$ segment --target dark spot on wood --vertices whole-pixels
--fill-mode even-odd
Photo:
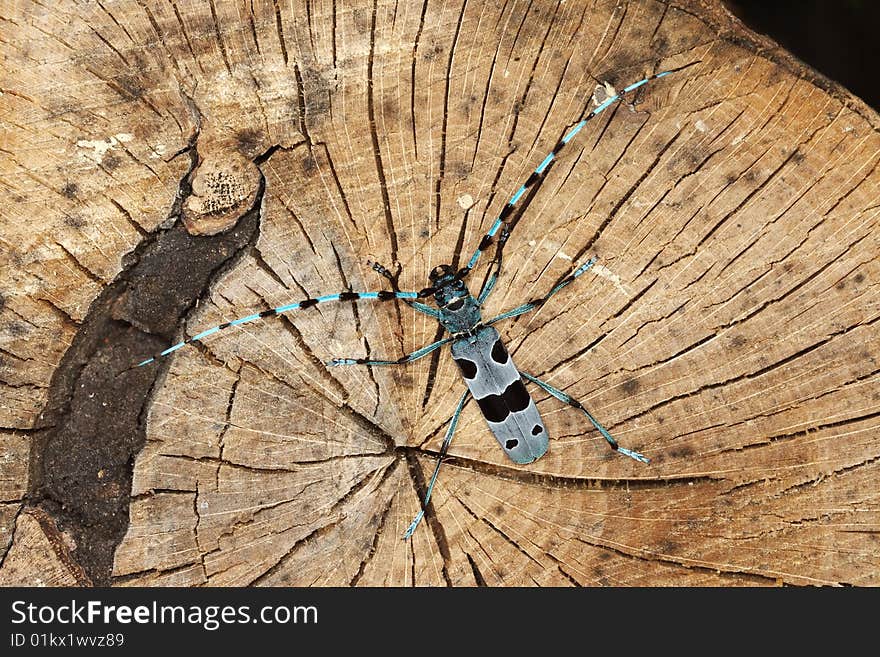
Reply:
[[[796,166],[803,162],[807,157],[802,153],[800,149],[796,149],[793,154],[791,160]]]
[[[335,79],[331,81],[325,75],[319,67],[305,65],[301,70],[305,110],[307,115],[314,118],[328,114],[331,106],[330,94],[336,86]]]
[[[328,115],[331,105],[329,92],[322,89],[320,92],[309,95],[306,98],[305,105],[306,115],[314,118]],[[324,87],[328,87],[325,82]]]
[[[6,305],[6,300],[5,296],[1,293],[0,294],[0,310],[4,309]]]
[[[862,272],[858,273],[854,276],[853,280],[856,284],[860,284],[861,283],[865,280],[865,276]]]
[[[372,27],[372,11],[365,8],[357,8],[352,13],[352,18],[356,31],[361,34],[370,34]]]
[[[621,384],[621,387],[624,393],[631,395],[635,393],[640,389],[641,385],[639,381],[635,378],[630,378]]]
[[[67,213],[64,217],[64,224],[70,227],[77,229],[82,228],[85,224],[85,220],[81,216],[77,215],[67,215]]]
[[[840,290],[844,290],[846,287],[846,279],[842,279],[835,285],[835,289]]]
[[[464,180],[471,174],[472,170],[471,165],[464,161],[456,161],[450,169],[450,173],[457,177],[460,180]]]
[[[399,99],[395,96],[390,96],[385,99],[381,106],[380,115],[387,121],[397,121],[400,114],[400,109],[401,107]]]
[[[69,199],[75,199],[79,191],[78,187],[75,183],[69,182],[65,184],[61,191],[62,195]]]
[[[29,331],[26,325],[20,322],[10,322],[6,328],[6,332],[10,335],[14,337],[22,337],[28,334]]]
[[[695,452],[692,446],[688,445],[682,445],[680,446],[674,447],[668,451],[669,456],[675,458],[684,458],[688,457],[693,456]]]
[[[261,132],[252,128],[246,128],[237,132],[235,136],[238,151],[249,158],[253,158],[261,149],[263,141]]]
[[[116,89],[125,100],[130,101],[136,101],[143,97],[146,93],[146,89],[142,81],[138,77],[131,75],[122,75],[116,81]]]
[[[316,159],[312,153],[308,153],[307,155],[300,160],[300,164],[303,174],[309,174],[313,172],[318,168]]]
[[[115,170],[120,166],[122,162],[121,158],[117,155],[113,153],[107,153],[103,158],[101,162],[101,166],[106,170],[111,172]]]
[[[737,349],[747,344],[748,340],[742,335],[738,334],[733,336],[730,342],[730,346]]]
[[[438,43],[433,46],[433,47],[426,49],[422,56],[422,59],[427,62],[432,61],[444,53],[444,46]]]

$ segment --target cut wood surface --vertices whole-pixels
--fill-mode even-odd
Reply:
[[[20,2],[2,9],[0,276],[0,584],[233,585],[677,585],[880,584],[880,225],[880,117],[861,101],[738,23],[716,0],[478,2],[184,1]],[[521,467],[506,459],[473,402],[466,406],[426,517],[409,542],[400,538],[417,511],[463,382],[447,350],[400,368],[326,367],[332,357],[397,358],[437,339],[437,322],[398,303],[326,304],[224,331],[143,368],[128,368],[166,346],[228,320],[308,297],[389,287],[368,263],[401,267],[400,288],[418,291],[438,263],[462,265],[517,188],[595,101],[652,73],[695,64],[645,86],[589,123],[561,154],[527,205],[506,246],[503,274],[483,313],[488,318],[544,293],[592,255],[597,264],[538,311],[497,325],[517,365],[581,400],[624,446],[650,456],[650,466],[616,455],[582,415],[532,388],[551,438],[547,456]],[[468,281],[478,290],[489,257]]]

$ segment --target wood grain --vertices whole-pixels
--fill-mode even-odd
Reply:
[[[0,465],[0,519],[18,517],[0,582],[34,582],[45,565],[19,550],[42,525],[25,519],[38,512],[56,520],[70,561],[85,570],[72,581],[138,585],[870,585],[880,584],[880,365],[879,116],[858,99],[739,24],[714,0],[446,2],[117,1],[39,3],[21,0],[3,15],[2,178],[7,200],[0,209],[0,428],[24,446]],[[436,323],[400,304],[326,305],[226,331],[145,371],[124,369],[171,341],[231,319],[308,296],[385,287],[367,261],[402,267],[400,287],[419,290],[437,263],[463,264],[508,199],[590,103],[598,84],[622,88],[649,73],[700,62],[652,84],[589,124],[561,155],[520,219],[505,252],[504,274],[486,308],[487,317],[543,294],[587,257],[598,256],[597,266],[538,311],[498,325],[518,366],[579,398],[622,444],[652,458],[649,467],[613,454],[582,416],[533,389],[551,437],[550,453],[527,467],[506,461],[473,403],[466,406],[426,520],[409,543],[400,538],[416,511],[462,385],[446,352],[401,368],[327,368],[331,357],[398,357],[436,339]],[[178,231],[197,241],[224,236],[256,211],[259,227],[231,247],[204,247],[199,256],[162,246]],[[61,427],[88,419],[111,464],[62,448]],[[121,515],[119,532],[88,541],[102,525],[92,495]],[[130,415],[133,434],[120,437],[99,413],[104,401]],[[73,396],[85,382],[94,382],[94,410]],[[182,286],[188,266],[206,282]],[[5,490],[29,471],[30,487]],[[64,471],[65,453],[78,469]]]

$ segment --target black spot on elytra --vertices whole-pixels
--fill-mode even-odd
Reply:
[[[519,443],[520,442],[516,439],[508,439],[505,444],[506,448],[509,449],[514,449]]]
[[[499,338],[492,347],[491,356],[494,361],[500,364],[506,364],[509,360],[509,355],[506,349]]]
[[[621,384],[621,387],[624,393],[631,395],[638,391],[641,386],[640,382],[634,378],[630,378]]]
[[[474,362],[464,358],[457,358],[454,359],[460,370],[464,378],[470,380],[476,376],[477,371],[477,367]]]
[[[530,398],[521,379],[517,379],[509,385],[503,394],[504,400],[511,411],[518,412],[526,409],[529,404]]]
[[[477,400],[483,414],[488,421],[497,423],[505,420],[510,413],[524,410],[529,406],[530,398],[521,379],[517,379],[510,384],[501,395],[491,394]]]
[[[62,195],[69,199],[75,199],[79,191],[78,187],[75,183],[69,182],[65,184],[61,191]]]
[[[480,409],[487,421],[496,423],[501,422],[506,419],[510,411],[504,403],[502,396],[491,394],[483,398],[477,400]]]
[[[544,430],[542,426],[537,424],[535,425],[534,425],[531,431],[532,435],[536,436],[541,434]]]

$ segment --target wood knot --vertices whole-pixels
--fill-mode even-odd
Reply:
[[[196,235],[213,235],[227,230],[236,224],[239,218],[252,208],[259,191],[260,181],[260,172],[252,161],[233,151],[225,151],[221,153],[208,154],[198,166],[192,180],[192,192],[183,204],[182,219],[189,233]]]

